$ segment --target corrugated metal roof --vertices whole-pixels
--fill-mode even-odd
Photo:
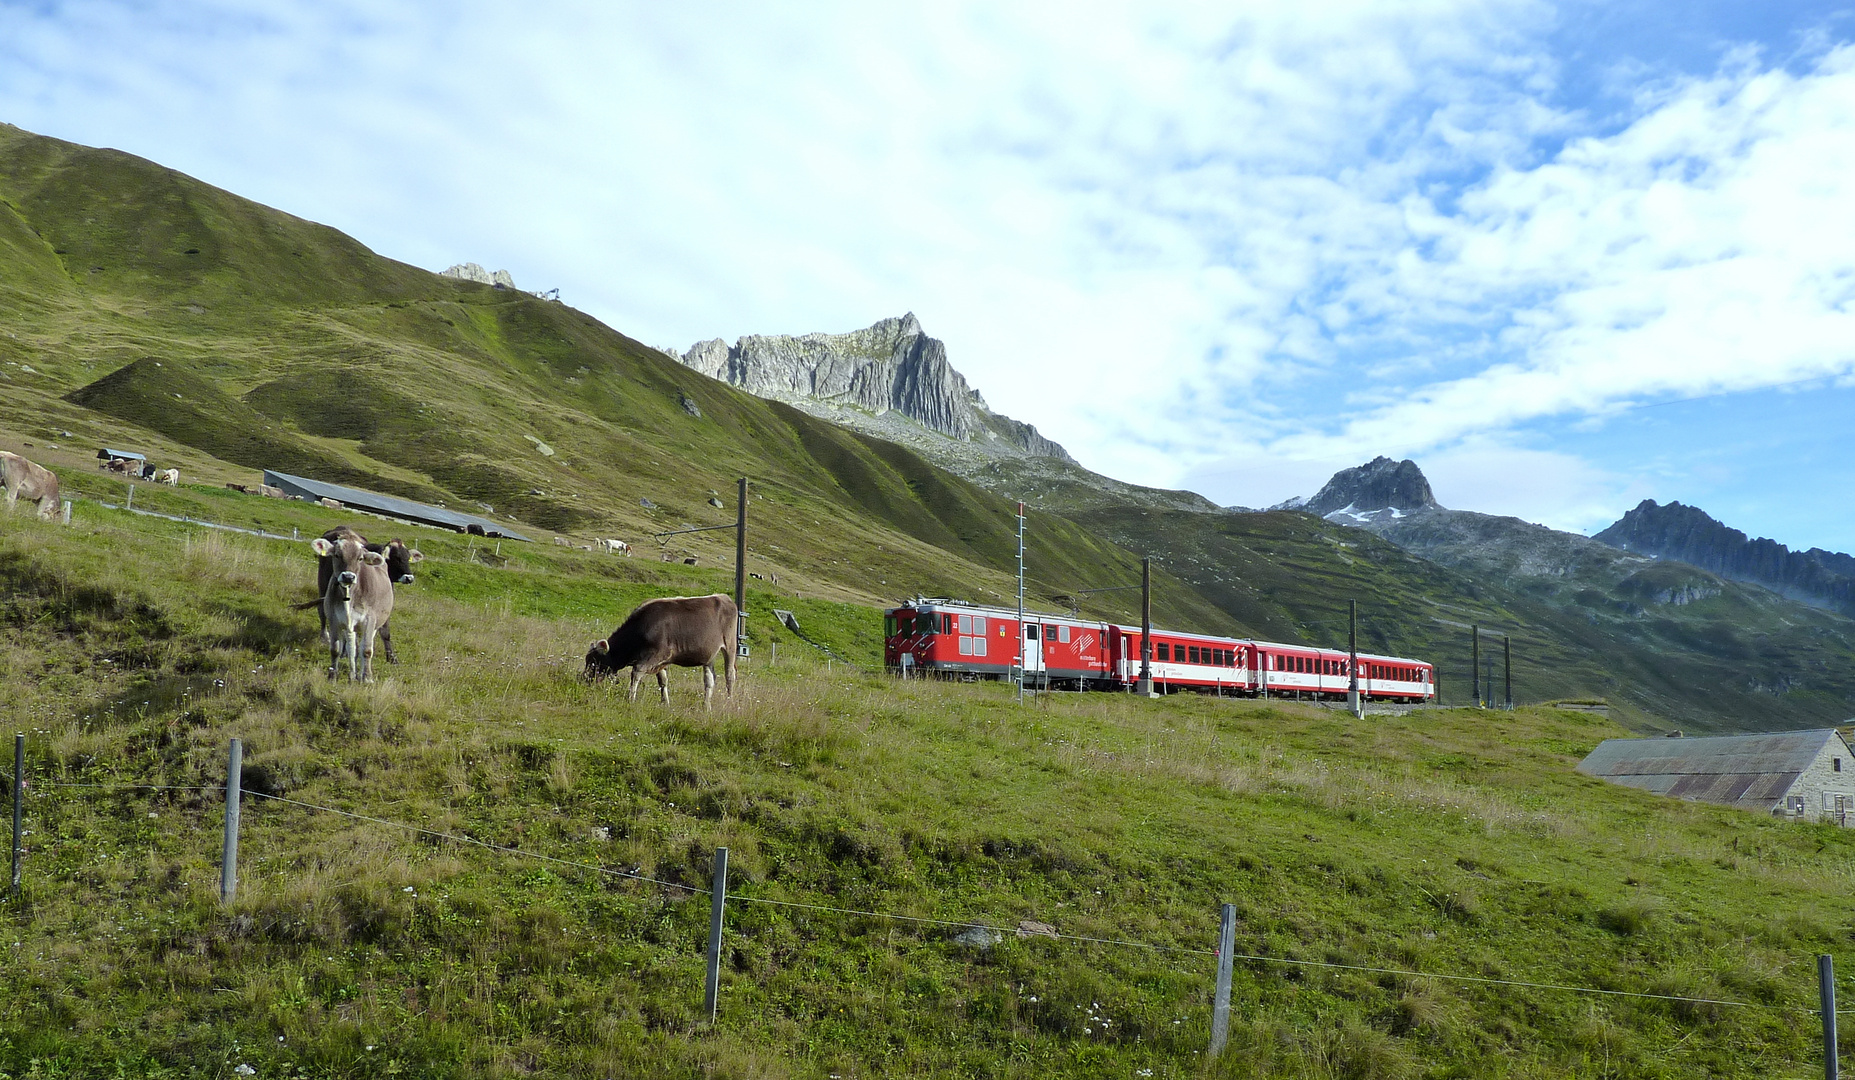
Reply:
[[[119,458],[146,461],[145,455],[141,453],[107,448],[102,448],[99,453],[98,458]]]
[[[331,499],[356,508],[392,517],[464,531],[472,524],[481,528],[486,536],[524,541],[528,538],[490,519],[397,497],[266,470],[263,482],[294,495]]]
[[[1778,802],[1833,738],[1840,744],[1840,737],[1833,728],[1789,732],[1692,738],[1636,738],[1608,740],[1598,746],[1577,767],[1580,772],[1624,785],[1685,799],[1767,810]]]

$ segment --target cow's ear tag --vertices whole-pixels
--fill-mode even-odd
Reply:
[[[604,656],[609,650],[608,640],[600,639],[592,644],[591,651]]]
[[[318,537],[311,541],[311,546],[317,555],[328,555],[332,551],[334,546],[327,538]]]

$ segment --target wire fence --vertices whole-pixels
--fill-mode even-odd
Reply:
[[[15,896],[20,888],[20,812],[22,795],[31,788],[129,792],[185,791],[212,794],[224,793],[228,800],[247,796],[316,813],[328,814],[433,839],[601,876],[624,879],[710,898],[716,911],[710,944],[710,1015],[712,1020],[722,927],[718,894],[723,901],[993,934],[1001,941],[1007,936],[1216,958],[1219,966],[1218,1009],[1228,1007],[1230,970],[1232,962],[1356,972],[1385,977],[1432,980],[1616,998],[1637,999],[1690,1005],[1737,1008],[1824,1018],[1826,1056],[1834,1054],[1835,1018],[1855,1011],[1835,1007],[1834,976],[1827,957],[1819,957],[1819,1007],[1638,991],[1304,959],[1160,943],[1061,932],[1042,924],[1007,926],[1005,920],[965,920],[937,918],[780,899],[725,889],[726,848],[716,850],[721,869],[715,888],[704,888],[641,873],[490,842],[469,836],[263,792],[243,790],[232,773],[227,787],[131,783],[30,782],[19,769],[23,741],[16,746],[13,882]],[[237,814],[227,812],[226,857],[235,863]],[[1213,1053],[1220,1049],[1221,1016],[1213,1022]],[[1225,942],[1229,942],[1230,905],[1225,905]]]

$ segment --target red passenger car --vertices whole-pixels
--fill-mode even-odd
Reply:
[[[923,597],[885,613],[885,663],[891,671],[941,677],[1010,679],[1021,661],[1030,684],[1065,689],[1132,690],[1142,672],[1140,628],[1080,618],[1027,612],[1021,625],[1015,610]],[[1318,700],[1344,699],[1350,687],[1349,656],[1345,651],[1159,630],[1152,632],[1151,676],[1157,692],[1182,690]],[[1368,700],[1418,702],[1434,699],[1434,667],[1424,661],[1363,653],[1358,656],[1360,693]]]

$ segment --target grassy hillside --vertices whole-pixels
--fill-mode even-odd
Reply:
[[[461,538],[425,537],[430,556],[393,619],[402,662],[371,688],[327,683],[312,613],[289,610],[314,578],[307,547],[131,515],[83,502],[72,528],[0,520],[0,691],[30,758],[23,904],[0,909],[13,957],[0,976],[0,1070],[17,1076],[221,1076],[246,1063],[261,1076],[767,1076],[1798,1077],[1813,1075],[1813,955],[1826,951],[1855,966],[1855,834],[1656,798],[1579,777],[1570,766],[1615,726],[1550,710],[1433,712],[1357,723],[1341,712],[1269,703],[1060,694],[1021,707],[997,686],[892,681],[833,669],[781,629],[760,625],[738,696],[703,715],[685,671],[667,708],[577,680],[584,646],[642,595],[719,587],[722,571],[505,543],[500,557]],[[694,895],[716,845],[730,847],[733,889],[719,1021],[699,1022],[707,901]],[[1239,952],[1350,968],[1244,961],[1238,967],[1230,1054],[1205,1062],[1218,903],[1237,905]],[[224,747],[237,735],[247,754],[240,899],[216,902]],[[846,656],[875,658],[877,623],[870,609],[763,592],[755,603],[797,606],[809,629]],[[958,927],[767,902],[1016,927],[1021,919],[1124,945],[1012,936],[984,951],[953,942]],[[301,504],[143,491],[259,509],[267,529],[312,535],[336,513]],[[1357,971],[1377,967],[1747,1003],[1695,1004]],[[516,850],[504,854],[364,820],[380,818]]]
[[[1562,576],[1510,574],[1488,565],[1465,571],[1430,561],[1370,533],[1297,512],[1221,514],[1124,508],[1074,512],[1077,521],[1128,548],[1153,551],[1170,571],[1243,624],[1279,640],[1308,640],[1344,647],[1350,598],[1360,601],[1360,647],[1425,657],[1437,664],[1445,702],[1470,702],[1471,626],[1482,627],[1484,666],[1492,656],[1496,694],[1502,693],[1501,636],[1512,638],[1516,700],[1524,702],[1597,697],[1611,701],[1620,719],[1638,730],[1765,730],[1846,723],[1855,711],[1855,622],[1676,564],[1615,574],[1579,569]]]
[[[1656,581],[1610,582],[1563,596],[1507,574],[1442,569],[1364,534],[1297,515],[1210,513],[1200,497],[1091,481],[1081,469],[1022,462],[969,483],[895,444],[851,432],[706,378],[575,310],[515,291],[447,279],[377,256],[351,238],[116,151],[87,149],[0,125],[0,444],[58,469],[77,490],[99,492],[89,455],[102,444],[144,451],[206,484],[254,481],[257,469],[276,468],[489,513],[536,533],[646,541],[653,533],[732,521],[735,477],[752,476],[750,569],[800,596],[875,605],[922,593],[1001,603],[1015,594],[1013,494],[1034,500],[1028,561],[1033,606],[1060,608],[1058,597],[1138,583],[1140,554],[1159,555],[1154,612],[1161,625],[1342,644],[1345,599],[1362,601],[1366,646],[1439,663],[1446,695],[1465,701],[1468,624],[1512,635],[1520,650],[1515,689],[1521,701],[1607,696],[1638,729],[1747,730],[1839,722],[1855,712],[1855,623],[1735,587],[1696,604],[1659,604]],[[731,536],[711,532],[640,545],[640,554],[730,564]],[[1099,592],[1083,608],[1103,618],[1136,619],[1137,592]],[[237,517],[273,512],[238,500],[211,505]],[[184,513],[206,494],[158,494]]]
[[[66,144],[0,125],[0,287],[10,299],[0,310],[0,430],[15,450],[70,430],[77,446],[122,445],[158,452],[195,475],[249,481],[255,469],[277,468],[424,498],[483,505],[543,532],[629,537],[732,520],[734,477],[751,475],[756,489],[754,554],[763,569],[833,595],[875,602],[920,593],[992,599],[1015,593],[1012,504],[926,464],[911,452],[834,427],[705,378],[574,310],[517,292],[443,278],[381,258],[335,231],[268,209],[128,155]],[[1138,559],[1058,519],[1032,532],[1033,596],[1126,582]],[[1171,623],[1235,629],[1228,617],[1182,588],[1163,611]],[[714,537],[676,540],[674,553],[725,558],[731,545]]]

